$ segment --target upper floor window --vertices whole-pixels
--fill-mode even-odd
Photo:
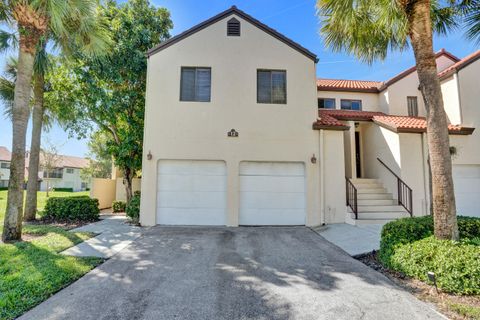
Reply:
[[[211,68],[201,67],[181,67],[181,80],[180,101],[186,101],[210,102],[211,92]]]
[[[348,110],[362,110],[362,101],[360,100],[356,100],[342,99],[341,102],[341,109]]]
[[[62,179],[63,177],[63,169],[61,168],[55,168],[57,169],[49,170],[45,170],[43,173],[43,177],[46,178],[55,178]]]
[[[408,115],[413,117],[417,117],[418,115],[418,104],[417,97],[415,96],[408,96],[407,99]]]
[[[66,171],[67,174],[73,174],[74,173],[74,169],[72,168],[67,168]]]
[[[240,21],[234,18],[231,18],[227,23],[227,36],[240,36]]]
[[[286,75],[286,71],[282,70],[257,70],[257,102],[259,103],[282,104],[286,104],[287,98]]]
[[[9,169],[10,167],[10,163],[8,162],[3,162],[0,164],[0,168],[5,169]]]
[[[319,98],[318,101],[318,108],[333,109],[335,109],[335,99],[333,98]]]

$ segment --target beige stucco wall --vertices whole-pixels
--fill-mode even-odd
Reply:
[[[447,115],[449,122],[453,124],[461,124],[462,122],[461,112],[460,105],[460,101],[458,91],[457,74],[455,74],[450,77],[441,81],[441,87],[444,106],[445,111]]]
[[[417,89],[419,85],[417,72],[415,71],[402,79],[394,83],[380,93],[381,97],[379,99],[382,111],[394,115],[408,115],[407,98],[409,96],[416,96],[417,98],[419,116],[425,116],[426,113],[421,92]]]
[[[112,203],[115,199],[116,185],[115,180],[110,179],[106,179],[94,178],[91,183],[90,197],[95,198],[99,200],[99,209],[110,208],[112,205]]]
[[[341,99],[358,100],[362,100],[362,111],[380,111],[379,98],[378,94],[376,93],[353,92],[333,91],[322,91],[317,91],[317,98],[335,98],[335,103],[336,109],[341,109]]]
[[[452,61],[449,57],[442,55],[436,58],[437,70],[439,73],[455,63],[455,61]]]
[[[119,201],[126,201],[126,194],[125,187],[123,183],[123,178],[118,178],[118,176],[115,180],[116,188],[115,198]],[[132,190],[133,192],[142,190],[141,189],[141,179],[135,178],[133,179],[132,180]]]
[[[317,115],[315,75],[315,65],[312,60],[240,18],[242,35],[238,37],[226,37],[226,22],[230,16],[149,57],[148,68],[142,182],[141,221],[143,225],[156,225],[157,163],[161,159],[224,160],[227,166],[227,223],[231,226],[238,226],[239,186],[238,172],[240,161],[283,161],[304,162],[306,170],[307,225],[320,223],[319,200],[319,165],[309,162],[313,154],[319,155],[319,132],[312,130],[312,124]],[[181,66],[198,66],[211,67],[211,102],[179,102]],[[257,104],[256,99],[256,78],[257,68],[287,70],[287,105]],[[227,137],[227,132],[233,128],[239,132],[239,138]],[[145,158],[149,151],[153,157],[150,161]]]

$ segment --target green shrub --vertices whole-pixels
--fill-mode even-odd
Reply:
[[[433,235],[433,218],[430,216],[422,216],[424,217],[405,218],[390,222],[383,227],[381,237],[379,257],[383,264],[388,267],[392,267],[390,259],[397,247],[417,241]],[[459,231],[461,239],[472,239],[480,236],[480,218],[457,216]]]
[[[435,272],[437,284],[442,290],[457,294],[480,294],[480,247],[475,245],[462,242],[443,240],[439,240],[430,235],[430,237],[397,247],[389,262],[395,270],[400,271],[409,276],[428,281],[427,274],[430,271]]]
[[[55,187],[54,186],[53,191],[58,192],[74,192],[73,188],[59,188]]]
[[[8,187],[0,187],[0,191],[8,190]]]
[[[52,197],[48,199],[44,211],[44,217],[47,219],[51,219],[57,221],[94,221],[98,220],[100,211],[98,207],[99,204],[98,199],[93,199],[87,196],[78,196],[74,197]]]
[[[126,203],[123,201],[113,201],[112,206],[113,212],[125,212],[126,207]]]
[[[140,207],[140,191],[136,191],[133,196],[130,202],[126,207],[126,214],[133,222],[138,223],[139,219]]]

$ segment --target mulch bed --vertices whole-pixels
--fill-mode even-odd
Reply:
[[[470,319],[480,319],[480,318],[470,318],[459,314],[452,309],[452,304],[460,304],[478,308],[480,308],[480,296],[459,296],[443,292],[439,289],[438,294],[434,287],[419,280],[409,277],[402,273],[384,267],[378,259],[377,252],[373,251],[370,253],[360,255],[353,257],[375,270],[383,274],[396,284],[405,289],[414,295],[419,299],[426,302],[434,304],[438,310],[451,319],[457,320]]]
[[[89,224],[94,222],[96,221],[85,222],[87,221],[82,221],[64,222],[60,222],[52,220],[46,219],[41,219],[34,221],[24,223],[27,225],[45,225],[57,227],[61,228],[68,231],[69,230]]]

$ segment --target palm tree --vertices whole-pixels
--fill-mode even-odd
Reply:
[[[443,105],[443,101],[433,48],[433,32],[444,33],[461,22],[462,16],[457,9],[453,0],[442,8],[440,0],[400,0],[396,1],[386,0],[319,0],[317,4],[318,14],[323,24],[321,30],[327,45],[338,51],[346,51],[369,63],[377,59],[384,59],[390,50],[404,50],[411,44],[415,57],[418,76],[427,114],[427,135],[432,181],[433,208],[435,225],[434,230],[435,236],[440,239],[458,239],[455,199],[453,190],[452,167],[449,149],[449,140],[447,118]],[[477,0],[464,0],[469,2]]]
[[[97,0],[1,0],[0,5],[0,22],[11,24],[16,24],[19,36],[18,47],[18,66],[15,84],[14,102],[12,109],[12,125],[13,129],[12,154],[6,212],[2,237],[3,241],[21,240],[21,235],[23,208],[23,190],[25,159],[26,130],[30,113],[29,105],[34,62],[39,40],[46,36],[47,31],[62,39],[69,39],[68,31],[72,29],[74,22],[78,24],[81,19],[72,20],[72,17],[90,17],[96,15],[97,5]]]

